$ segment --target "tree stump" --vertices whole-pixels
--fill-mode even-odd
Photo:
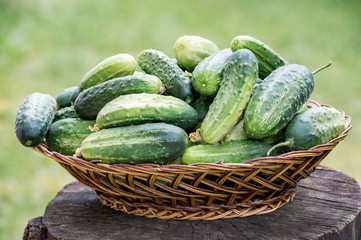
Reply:
[[[195,221],[190,220],[184,221],[153,219],[135,216],[116,211],[102,205],[91,189],[78,183],[72,183],[64,187],[48,205],[43,216],[30,220],[25,230],[23,239],[148,239],[253,239],[334,239],[361,240],[361,192],[360,187],[354,179],[340,172],[324,167],[318,167],[313,174],[300,182],[293,201],[274,212],[242,218],[225,219],[210,221]]]

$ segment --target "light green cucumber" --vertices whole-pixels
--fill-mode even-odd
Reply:
[[[178,63],[181,67],[189,72],[193,72],[194,69],[202,60],[216,52],[219,51],[218,47],[211,41],[207,39],[197,36],[193,36],[185,35],[178,38],[175,43],[173,47],[174,53]]]
[[[101,62],[90,70],[85,75],[82,79],[79,86],[79,93],[86,89],[106,81],[114,78],[133,74],[136,68],[137,64],[135,59],[132,55],[128,54],[117,54],[106,59]]]
[[[258,75],[258,69],[257,60],[253,53],[246,49],[242,49],[235,52],[228,58],[226,66],[224,70],[220,88],[201,126],[201,136],[204,141],[210,144],[214,144],[223,139],[239,121],[251,95],[255,81]]]
[[[198,115],[195,109],[185,102],[175,97],[152,94],[142,93],[140,94],[134,94],[122,95],[106,104],[98,114],[96,121],[98,128],[102,129],[119,126],[124,126],[134,124],[138,124],[154,122],[163,122],[175,125],[186,129],[195,126],[198,120]]]

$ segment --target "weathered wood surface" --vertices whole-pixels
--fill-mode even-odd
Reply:
[[[320,166],[311,176],[300,182],[294,200],[283,207],[271,213],[243,218],[226,219],[211,221],[181,221],[154,219],[124,214],[103,206],[89,188],[76,183],[71,183],[61,190],[58,194],[49,204],[46,209],[43,217],[30,220],[24,234],[24,239],[149,239],[253,239],[330,239],[361,240],[361,192],[360,187],[354,179],[342,173]]]

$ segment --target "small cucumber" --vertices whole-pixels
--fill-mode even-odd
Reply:
[[[153,122],[163,122],[175,125],[184,128],[189,128],[197,125],[198,115],[195,109],[185,102],[175,97],[143,93],[141,94],[134,94],[122,95],[106,104],[98,114],[96,121],[97,126],[101,129],[119,126],[122,126],[134,124],[139,124]]]
[[[47,94],[37,93],[33,93],[24,99],[18,110],[15,123],[15,129],[16,135],[21,144],[27,147],[31,147],[36,146],[43,141],[52,122],[56,111],[56,102],[54,98]]]
[[[81,147],[81,144],[84,139],[92,133],[89,126],[93,127],[96,121],[90,121],[73,118],[66,118],[53,123],[50,128],[46,137],[46,142],[50,150],[55,151],[64,155],[74,155],[77,149]]]
[[[258,69],[257,60],[253,53],[246,49],[242,49],[235,52],[228,58],[226,66],[224,70],[220,88],[201,126],[201,135],[204,141],[210,144],[216,143],[224,138],[228,133],[237,123],[240,119],[244,109],[251,95],[254,84],[258,74]]]
[[[81,148],[82,155],[85,159],[90,160],[101,159],[103,163],[111,164],[122,163],[132,164],[145,163],[152,163],[165,164],[173,161],[182,155],[187,147],[187,134],[180,128],[169,124],[161,123],[147,123],[149,124],[135,125],[106,129],[99,131],[88,136],[83,142]]]
[[[218,161],[222,161],[225,163],[238,163],[243,162],[250,159],[266,156],[267,151],[271,148],[271,145],[267,143],[251,140],[246,140],[234,140],[217,145],[198,145],[187,148],[185,152],[182,157],[182,164],[203,163],[213,163]]]
[[[81,118],[86,119],[95,119],[98,113],[105,105],[107,103],[121,95],[140,93],[160,94],[164,91],[161,82],[158,77],[152,75],[144,74],[138,74],[116,78],[97,85],[89,88],[80,93],[75,102],[74,107],[77,113]]]
[[[294,64],[288,64],[275,70],[266,78],[262,82],[251,98],[246,109],[244,119],[244,130],[248,138],[255,139],[262,139],[274,135],[284,128],[310,96],[314,87],[314,81],[312,73],[305,66]]]
[[[88,88],[99,84],[106,81],[114,78],[133,74],[136,68],[137,64],[135,59],[132,55],[128,54],[119,54],[110,57],[104,60],[90,70],[85,75],[82,79],[79,86],[79,92],[81,92]]]
[[[284,135],[285,141],[281,143],[274,146],[269,152],[278,147],[287,146],[291,150],[305,150],[317,145],[325,143],[340,135],[345,128],[346,122],[344,117],[342,113],[335,109],[327,107],[313,107],[301,113],[296,115],[291,121],[287,127]]]
[[[207,39],[197,36],[193,36],[185,35],[178,38],[175,43],[173,47],[174,53],[179,65],[184,69],[189,72],[193,72],[194,68],[204,59],[209,56],[219,51],[218,47],[211,41]]]
[[[259,40],[250,36],[245,35],[241,35],[234,38],[231,43],[231,48],[233,52],[239,49],[249,49],[254,53],[257,58],[259,67],[259,76],[263,79],[269,75],[273,71],[279,67],[288,64],[286,60],[284,59],[272,49],[270,47]]]
[[[209,109],[209,108],[213,101],[213,99],[209,98],[206,97],[201,95],[195,102],[190,105],[197,111],[198,115],[198,122],[199,122],[203,121]]]
[[[57,105],[57,109],[59,109],[71,106],[72,104],[71,98],[74,93],[78,91],[78,87],[76,86],[68,88],[67,88],[62,91],[56,98]]]
[[[228,57],[232,54],[232,50],[228,48],[221,51],[215,53],[201,61],[196,67],[193,72],[192,82],[194,89],[204,96],[213,97],[217,94],[220,84],[222,78],[222,74]]]
[[[74,106],[69,106],[71,107],[66,107],[58,110],[55,114],[53,122],[59,121],[59,120],[67,118],[79,118],[79,116],[76,112],[74,108]]]
[[[157,76],[162,82],[165,86],[166,90],[165,94],[174,96],[183,100],[189,103],[193,100],[192,87],[191,80],[186,74],[175,62],[162,52],[152,49],[148,49],[141,52],[138,57],[138,63],[142,70],[147,73],[153,75]]]

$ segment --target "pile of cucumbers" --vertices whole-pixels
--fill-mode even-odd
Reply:
[[[55,99],[48,94],[34,93],[25,98],[18,111],[15,123],[15,132],[20,142],[27,147],[34,147],[45,141],[50,150],[58,152],[64,155],[77,156],[89,161],[101,159],[102,163],[111,164],[124,163],[128,164],[149,163],[165,164],[176,163],[189,164],[202,162],[211,163],[222,161],[226,163],[238,163],[253,158],[280,154],[288,151],[308,149],[316,145],[325,143],[339,135],[345,128],[345,119],[342,113],[332,108],[324,107],[307,108],[305,104],[314,89],[314,74],[328,66],[329,64],[312,72],[304,66],[289,63],[266,44],[250,36],[237,36],[231,42],[230,48],[220,49],[211,41],[202,37],[185,35],[177,39],[174,45],[174,59],[155,49],[142,50],[136,60],[131,54],[117,54],[102,61],[85,74],[78,85],[63,90]]]

